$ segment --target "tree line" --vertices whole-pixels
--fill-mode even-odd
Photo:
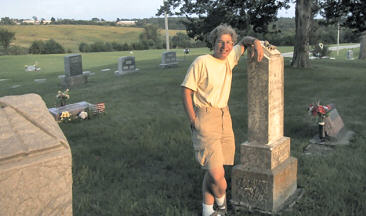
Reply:
[[[263,34],[270,33],[271,28],[271,24],[277,20],[277,14],[280,8],[290,8],[290,0],[276,1],[278,0],[233,0],[211,1],[166,0],[156,15],[161,15],[165,13],[172,15],[184,16],[188,19],[184,23],[189,36],[203,41],[207,41],[207,36],[210,31],[220,24],[225,23],[237,28],[242,33],[252,33]],[[366,8],[366,1],[354,0],[355,1],[343,0],[297,0],[292,2],[296,2],[295,13],[295,27],[294,48],[294,53],[291,65],[298,68],[305,68],[310,67],[309,52],[310,36],[314,28],[313,21],[316,16],[322,16],[325,20],[324,25],[335,24],[352,29],[357,34],[364,31],[361,37],[360,59],[366,59],[366,18],[365,14]],[[212,44],[207,45],[212,47]]]

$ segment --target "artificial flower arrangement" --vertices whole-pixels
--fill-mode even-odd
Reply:
[[[309,114],[315,117],[318,117],[318,122],[323,122],[325,118],[326,117],[328,116],[330,111],[331,111],[332,107],[331,105],[320,105],[320,104],[318,101],[315,105],[311,104],[309,106],[308,110]]]
[[[68,99],[70,99],[69,90],[70,89],[66,89],[64,92],[60,91],[59,90],[56,96],[57,102],[58,107],[59,106],[65,106]]]
[[[75,115],[71,114],[67,111],[61,113],[59,122],[69,122],[77,120],[84,120],[92,118],[90,117],[99,115],[103,113],[104,115],[105,111],[105,104],[103,103],[97,103],[99,104],[89,106],[88,108],[82,111],[81,111]]]
[[[317,117],[319,134],[320,143],[324,143],[326,140],[327,135],[325,129],[325,124],[324,120],[329,114],[332,108],[332,106],[330,105],[320,105],[320,103],[318,101],[315,105],[311,104],[309,105],[308,110],[309,114],[315,117]]]

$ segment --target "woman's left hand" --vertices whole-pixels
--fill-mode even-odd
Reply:
[[[261,43],[259,40],[255,40],[254,43],[254,47],[256,51],[257,55],[257,61],[260,62],[263,58],[264,53],[263,50]],[[253,54],[254,56],[254,51]]]

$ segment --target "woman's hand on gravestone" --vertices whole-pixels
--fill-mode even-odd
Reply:
[[[263,58],[264,53],[263,50],[261,43],[259,40],[255,40],[254,43],[254,45],[255,52],[253,52],[252,53],[252,58],[254,57],[254,53],[256,52],[257,54],[257,61],[260,62]]]

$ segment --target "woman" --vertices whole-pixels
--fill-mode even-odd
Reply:
[[[189,68],[182,84],[182,94],[184,107],[191,125],[193,146],[195,153],[195,157],[205,171],[202,188],[203,198],[203,216],[216,215],[225,215],[227,210],[226,199],[226,191],[227,185],[225,177],[225,171],[223,165],[233,165],[234,161],[235,147],[235,143],[231,119],[228,106],[227,106],[230,93],[232,76],[232,70],[237,64],[240,57],[248,46],[254,46],[257,53],[257,61],[261,61],[263,57],[263,51],[260,42],[252,37],[246,37],[234,47],[237,38],[237,34],[230,26],[223,24],[212,30],[209,36],[209,40],[213,46],[213,54],[202,55],[196,58]],[[218,207],[216,211],[214,211],[213,205],[215,201]]]

